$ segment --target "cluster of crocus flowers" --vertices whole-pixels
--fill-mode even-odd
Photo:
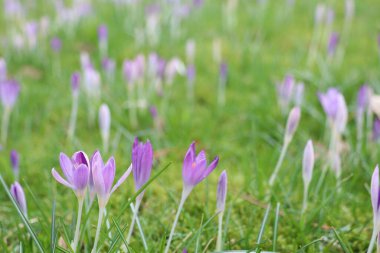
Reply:
[[[269,186],[273,186],[274,183],[279,171],[286,153],[288,147],[298,126],[300,120],[301,114],[301,109],[298,107],[294,107],[290,112],[288,118],[284,136],[283,145],[281,151],[280,157],[272,174],[269,181]]]
[[[331,129],[330,142],[328,154],[329,158],[329,163],[330,167],[334,170],[337,180],[337,184],[341,183],[340,182],[341,170],[341,160],[340,156],[341,148],[341,136],[345,130],[347,122],[348,114],[347,108],[345,100],[343,96],[337,89],[333,88],[329,88],[326,93],[319,93],[319,99],[322,106],[327,116],[328,120],[329,128]]]
[[[197,156],[196,152],[195,147],[195,141],[190,146],[186,154],[184,159],[182,172],[183,182],[183,189],[181,198],[177,212],[172,227],[167,243],[164,253],[169,253],[171,243],[173,236],[179,217],[184,204],[189,195],[195,186],[204,180],[217,166],[219,161],[219,157],[215,157],[213,161],[208,165],[207,164],[206,155],[205,151],[201,150]]]
[[[53,167],[52,172],[53,177],[60,183],[65,186],[72,189],[75,193],[78,199],[78,214],[74,238],[71,246],[74,252],[76,252],[80,233],[80,224],[84,200],[87,192],[91,190],[90,195],[97,194],[99,207],[99,217],[93,251],[91,252],[96,252],[102,220],[106,205],[112,193],[123,183],[130,173],[132,168],[130,167],[123,175],[113,187],[116,167],[114,158],[112,156],[104,165],[100,152],[96,151],[90,161],[87,155],[82,151],[78,151],[70,158],[62,152],[60,155],[60,164],[64,177],[62,177]]]
[[[0,95],[1,103],[3,107],[3,113],[1,129],[1,141],[3,145],[5,145],[7,140],[8,131],[11,112],[17,100],[20,90],[20,86],[18,82],[14,80],[7,80],[0,82]]]

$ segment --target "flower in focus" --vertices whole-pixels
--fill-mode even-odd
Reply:
[[[25,216],[27,217],[27,207],[25,195],[24,191],[20,184],[16,181],[15,183],[11,185],[10,190],[11,194],[19,207]]]

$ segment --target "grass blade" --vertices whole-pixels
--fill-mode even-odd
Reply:
[[[51,227],[51,244],[50,242],[51,248],[51,252],[54,253],[55,253],[56,239],[55,221],[55,215],[56,203],[54,199],[52,206],[52,213],[51,220],[52,218]]]
[[[343,251],[343,252],[348,253],[353,253],[351,247],[350,249],[349,245],[346,245],[346,244],[342,238],[337,231],[333,228],[332,229],[333,231],[335,236],[339,243]]]
[[[259,234],[257,240],[257,245],[258,245],[256,249],[256,252],[260,251],[259,250],[260,245],[265,228],[266,223],[269,215],[269,212],[271,208],[271,204],[269,204],[267,208],[261,225]]]
[[[273,252],[276,252],[277,241],[278,225],[279,217],[280,203],[277,203],[276,212],[275,222],[274,226],[273,239]]]
[[[112,216],[113,225],[114,224],[119,234],[119,235],[121,238],[129,253],[130,251],[131,253],[130,248],[123,235],[123,233],[120,228],[118,224],[114,219]]]
[[[25,216],[18,206],[16,202],[12,196],[1,174],[0,175],[0,180],[3,187],[6,193],[16,209],[25,226],[30,234],[37,247],[39,251],[40,252],[44,253],[45,252],[43,247],[37,236],[26,217]]]

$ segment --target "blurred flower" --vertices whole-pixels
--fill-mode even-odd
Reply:
[[[380,139],[380,120],[379,118],[375,116],[375,118],[373,124],[372,133],[372,137],[373,141],[379,141]]]
[[[61,45],[62,47],[61,41],[58,37],[54,37],[53,39],[52,37],[51,43],[51,47],[53,51],[57,53],[58,52],[61,50]]]
[[[27,207],[25,195],[24,191],[20,184],[16,181],[15,183],[11,185],[10,190],[11,194],[19,207],[23,213],[26,218],[27,216]]]
[[[345,129],[346,124],[348,115],[347,108],[344,97],[343,96],[337,89],[333,88],[329,88],[327,92],[325,94],[321,93],[318,94],[319,99],[322,106],[329,120],[338,131],[338,132],[342,133]]]
[[[30,21],[32,22],[26,22],[24,26],[24,33],[25,31],[26,40],[30,49],[34,49],[37,45],[38,33],[38,23],[34,21]]]
[[[80,55],[80,59],[82,71],[84,71],[86,70],[84,69],[93,68],[93,64],[92,64],[89,54],[86,52],[81,52]]]
[[[217,212],[222,212],[225,210],[225,206],[227,190],[227,174],[225,170],[221,173],[218,183],[217,192]]]
[[[74,72],[71,76],[71,83],[72,91],[74,96],[77,95],[78,95],[80,86],[80,73],[78,72]]]
[[[17,180],[18,180],[19,170],[19,155],[17,151],[16,150],[12,150],[10,154],[10,159],[12,167],[12,169],[15,175]]]
[[[288,118],[285,133],[285,140],[289,141],[290,142],[298,126],[300,119],[301,115],[301,111],[299,107],[294,107],[290,112]]]
[[[338,46],[339,40],[339,34],[335,32],[334,32],[330,34],[328,45],[327,52],[328,50],[328,55],[330,55],[331,56],[335,54],[337,46]]]
[[[311,140],[308,140],[308,141],[305,147],[303,155],[303,163],[302,161],[303,169],[303,177],[304,185],[306,185],[308,186],[312,178],[312,174],[314,165],[314,151],[313,144]]]
[[[137,69],[134,61],[126,60],[125,60],[123,64],[123,75],[125,79],[129,85],[133,85],[137,79]]]
[[[376,167],[372,175],[371,184],[371,199],[373,211],[373,226],[374,226],[372,235],[369,247],[367,253],[371,253],[377,237],[380,231],[380,197],[379,176],[379,169],[377,164]]]
[[[91,167],[94,184],[94,189],[97,195],[98,199],[99,208],[105,208],[109,199],[111,195],[126,179],[129,175],[132,170],[132,164],[128,169],[117,182],[113,187],[113,180],[114,182],[116,168],[115,163],[114,157],[111,157],[104,165],[102,157],[99,151],[96,151],[91,160]]]
[[[11,109],[14,105],[18,97],[20,90],[20,86],[18,82],[14,80],[7,80],[7,81],[0,83],[0,96],[2,104],[5,108],[7,108]]]
[[[82,151],[79,151],[73,154],[71,160],[67,155],[63,153],[60,154],[60,163],[62,171],[65,177],[65,179],[61,177],[61,176],[53,167],[52,172],[53,177],[61,184],[70,188],[73,189],[78,199],[83,199],[90,179],[90,168],[88,158],[86,154]]]
[[[116,64],[114,60],[106,57],[104,59],[103,57],[102,63],[102,67],[103,69],[109,77],[113,77],[116,66]]]
[[[326,12],[326,8],[325,4],[319,3],[318,3],[316,7],[315,14],[315,23],[317,24],[321,24],[324,18]]]
[[[334,10],[330,7],[328,9],[327,7],[326,14],[326,24],[328,25],[332,25],[334,21],[335,15],[335,14]]]
[[[103,104],[100,106],[99,113],[99,125],[102,139],[104,148],[104,152],[108,152],[109,138],[110,134],[111,116],[110,110],[108,106],[109,105]]]
[[[154,120],[157,116],[158,116],[157,109],[155,106],[151,106],[149,109],[151,115]]]
[[[108,30],[106,25],[103,24],[99,26],[98,29],[98,37],[99,41],[107,41],[108,37]]]
[[[0,58],[0,83],[6,81],[7,79],[7,67],[6,62],[4,58]]]
[[[177,58],[174,58],[167,62],[165,72],[165,80],[168,85],[171,85],[173,82],[174,78],[176,74],[183,75],[186,73],[186,68],[184,64],[181,60]]]
[[[187,63],[190,64],[194,64],[195,53],[196,49],[196,45],[194,40],[190,39],[186,42],[186,55]]]
[[[298,82],[300,83],[297,83],[295,87],[294,98],[295,105],[300,107],[302,105],[304,94],[304,83],[302,82]]]
[[[220,77],[220,79],[224,84],[227,80],[228,71],[228,67],[227,63],[223,62],[220,65],[220,73],[219,71]]]
[[[365,84],[360,87],[360,88],[357,95],[357,112],[359,113],[363,113],[368,107],[370,102],[371,92],[372,94],[371,89],[368,85]]]
[[[291,75],[287,75],[281,84],[277,85],[277,89],[279,102],[280,107],[286,111],[287,111],[286,108],[288,108],[292,98],[293,91],[295,84],[295,80],[293,76]]]
[[[192,86],[194,83],[196,73],[195,66],[191,64],[187,67],[187,76],[189,85]]]

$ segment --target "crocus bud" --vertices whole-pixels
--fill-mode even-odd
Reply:
[[[372,137],[373,141],[377,142],[378,141],[380,140],[380,119],[377,117],[375,117],[375,119],[373,123],[372,133]]]
[[[336,122],[335,124],[337,128],[338,132],[343,133],[345,130],[348,118],[348,111],[346,103],[344,98],[343,95],[340,94],[339,98],[338,96],[338,112]]]
[[[7,68],[5,59],[1,58],[0,59],[0,83],[7,80]]]
[[[158,114],[157,111],[157,110],[156,106],[151,106],[149,109],[151,115],[153,119],[156,119]]]
[[[220,78],[221,82],[225,83],[227,81],[228,69],[228,65],[224,62],[223,61],[220,65]]]
[[[57,53],[61,50],[61,41],[58,37],[54,37],[54,39],[53,37],[50,44],[53,51]]]
[[[294,101],[296,106],[301,106],[303,101],[304,93],[304,83],[302,82],[298,83],[297,84],[295,87],[294,97]]]
[[[18,206],[26,217],[27,217],[27,207],[25,195],[24,191],[20,184],[17,182],[15,182],[15,183],[11,185],[10,190],[11,194],[16,202]]]
[[[361,113],[365,111],[369,105],[371,93],[371,88],[367,85],[365,84],[360,87],[360,88],[357,95],[357,109],[358,113]]]
[[[80,81],[80,76],[79,72],[74,72],[71,76],[71,84],[73,95],[77,95],[79,93]]]
[[[14,80],[9,80],[2,83],[0,83],[0,96],[3,107],[8,108],[12,108],[14,105],[18,97],[20,90],[20,86],[18,82]]]
[[[301,111],[299,107],[294,107],[290,112],[288,118],[286,127],[285,136],[286,141],[290,141],[292,138],[298,126],[300,119],[301,115]]]
[[[186,44],[186,56],[188,64],[194,64],[194,59],[195,55],[196,45],[194,40],[188,40]]]
[[[103,24],[99,26],[98,29],[98,37],[99,41],[107,41],[108,37],[108,30],[106,25]]]
[[[334,32],[330,34],[330,38],[329,39],[327,51],[330,56],[334,55],[339,42],[339,34],[335,32]]]
[[[323,4],[319,3],[316,8],[315,13],[315,23],[317,24],[321,24],[323,19],[324,19],[325,14],[326,10],[326,6]]]
[[[196,73],[195,66],[193,65],[189,65],[187,69],[187,76],[189,84],[191,84],[191,86],[194,82]]]
[[[17,151],[16,150],[12,150],[10,154],[10,159],[13,171],[16,176],[17,177],[18,177],[19,171],[19,155]]]
[[[145,143],[139,142],[137,137],[136,137],[133,144],[132,149],[132,168],[136,192],[148,181],[151,174],[152,167],[153,163],[153,149],[151,144],[149,140]]]
[[[83,82],[86,93],[93,99],[97,99],[100,97],[101,79],[100,74],[95,69],[91,68],[86,68],[84,71],[84,82]]]
[[[126,60],[125,60],[123,64],[123,75],[128,84],[132,84],[136,81],[137,77],[137,69],[134,61]]]
[[[115,70],[116,64],[114,60],[106,57],[107,58],[103,58],[102,62],[102,66],[103,70],[109,75],[112,76]]]
[[[227,174],[225,170],[221,173],[218,183],[217,190],[217,212],[222,212],[225,210],[225,206],[227,190]]]
[[[345,129],[346,124],[348,115],[347,108],[344,97],[343,96],[337,89],[333,88],[329,88],[327,92],[325,94],[321,93],[318,94],[319,99],[321,104],[329,120],[333,127],[336,127],[339,132],[343,132]]]
[[[288,108],[290,102],[292,97],[294,85],[295,85],[295,80],[293,76],[291,75],[287,75],[281,84],[277,85],[277,90],[278,94],[279,104],[281,108]]]
[[[110,131],[111,120],[111,116],[109,107],[105,104],[103,104],[100,106],[99,113],[99,123],[101,134],[103,141],[103,143],[107,144],[109,139]]]
[[[312,140],[308,140],[308,141],[305,147],[303,155],[303,164],[302,162],[303,168],[303,180],[305,185],[309,185],[310,181],[311,181],[314,164],[314,150]]]
[[[81,67],[84,72],[87,68],[93,68],[93,67],[89,54],[86,52],[81,52],[80,57]]]
[[[373,216],[374,226],[378,233],[380,229],[379,230],[380,212],[380,198],[379,175],[379,169],[377,164],[376,167],[373,173],[371,183],[371,199],[373,210]]]

